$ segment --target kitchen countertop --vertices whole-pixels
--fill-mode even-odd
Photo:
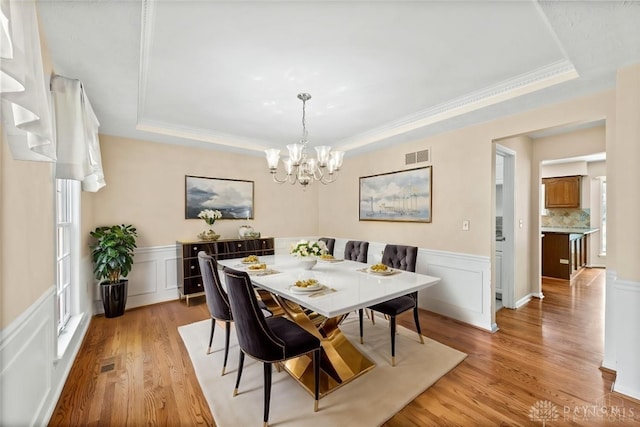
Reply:
[[[542,233],[546,233],[569,234],[590,234],[594,232],[599,231],[599,228],[574,228],[552,227],[542,227],[541,229]]]

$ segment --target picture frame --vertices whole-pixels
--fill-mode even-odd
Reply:
[[[359,180],[359,221],[423,222],[428,223],[432,222],[432,166],[417,168],[362,177]]]
[[[254,219],[254,181],[185,175],[185,219],[199,219],[198,214],[203,210],[208,209],[219,210],[222,214],[222,219]]]

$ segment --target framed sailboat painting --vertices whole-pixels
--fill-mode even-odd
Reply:
[[[366,221],[428,222],[432,221],[432,166],[418,168],[363,177],[360,177],[359,194],[359,221]]]

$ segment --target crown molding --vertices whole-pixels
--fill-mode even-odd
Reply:
[[[264,141],[240,137],[236,135],[221,133],[217,133],[201,129],[184,127],[162,122],[148,120],[144,120],[136,123],[136,130],[154,133],[161,135],[187,139],[197,141],[206,142],[214,144],[253,151],[259,151],[261,152],[270,147],[268,143]]]
[[[569,60],[561,60],[516,77],[468,94],[401,118],[386,125],[341,141],[336,144],[346,151],[362,147],[369,144],[423,127],[495,104],[527,94],[580,77],[573,65]]]
[[[366,132],[335,142],[334,147],[346,151],[356,149],[386,139],[390,138],[486,107],[524,95],[532,93],[580,77],[574,66],[568,59],[563,59],[488,87],[414,113]],[[154,31],[154,27],[156,0],[142,0],[142,14],[140,58],[138,91],[137,130],[215,144],[222,146],[237,148],[253,151],[262,151],[270,146],[270,142],[246,138],[236,135],[214,132],[208,130],[184,127],[169,123],[145,119],[146,91],[148,76],[149,58]]]

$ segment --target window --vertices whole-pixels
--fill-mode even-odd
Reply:
[[[606,180],[606,176],[601,179],[601,201],[600,207],[601,211],[600,230],[600,255],[606,255],[606,204],[606,198],[607,194],[606,189],[607,189]]]
[[[77,280],[77,274],[73,273],[76,269],[77,247],[79,214],[78,210],[80,183],[76,181],[61,179],[56,179],[56,262],[57,304],[57,330],[59,334],[63,331],[72,315],[72,308],[74,285]]]

